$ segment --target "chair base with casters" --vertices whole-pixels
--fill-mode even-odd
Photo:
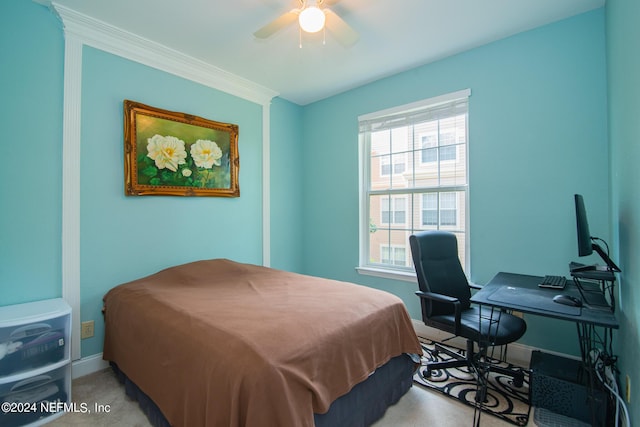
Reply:
[[[474,352],[474,340],[466,340],[466,350],[464,355],[445,347],[441,343],[435,342],[432,354],[437,357],[438,353],[442,352],[448,355],[451,359],[445,361],[429,362],[423,365],[422,375],[426,378],[431,377],[433,371],[444,369],[464,367],[468,367],[473,374],[481,367],[480,361],[482,354],[486,354],[486,349]],[[518,388],[523,386],[524,382],[524,371],[521,369],[515,370],[492,364],[487,366],[489,372],[496,372],[513,378],[513,385]]]
[[[428,362],[424,364],[424,368],[422,372],[424,377],[427,378],[431,377],[432,372],[437,370],[462,367],[466,367],[473,368],[474,363],[473,358],[474,342],[467,339],[465,356],[464,356],[443,346],[440,342],[434,342],[434,349],[431,353],[434,357],[438,357],[438,353],[443,352],[452,358],[450,360],[435,362]]]

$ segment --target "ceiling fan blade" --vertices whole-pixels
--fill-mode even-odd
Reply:
[[[264,39],[269,37],[278,31],[291,24],[297,20],[301,9],[292,9],[292,10],[282,15],[253,33],[256,38]]]
[[[354,30],[341,18],[335,13],[326,7],[324,10],[326,18],[325,25],[342,45],[346,47],[349,47],[353,45],[358,41],[359,37],[358,33]]]
[[[336,4],[340,2],[342,0],[321,0],[321,2],[320,2],[322,6],[331,6]]]

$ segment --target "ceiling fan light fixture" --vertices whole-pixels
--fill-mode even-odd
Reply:
[[[299,17],[299,24],[302,30],[309,33],[315,33],[319,31],[324,27],[325,23],[325,16],[324,12],[314,5],[307,7],[300,12]]]

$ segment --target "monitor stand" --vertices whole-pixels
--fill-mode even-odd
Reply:
[[[603,308],[608,310],[611,308],[609,303],[607,302],[606,298],[599,285],[594,283],[589,283],[583,282],[574,278],[574,281],[579,291],[583,301],[586,305],[592,308]]]
[[[594,271],[607,271],[607,267],[595,264],[592,264],[588,265],[572,261],[569,266],[570,268],[570,272]]]
[[[594,280],[607,281],[614,281],[615,277],[614,272],[605,265],[587,265],[575,262],[570,262],[569,266],[570,274],[575,278],[590,279]]]

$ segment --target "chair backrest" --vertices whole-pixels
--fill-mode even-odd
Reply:
[[[436,293],[458,298],[461,302],[463,309],[469,308],[471,295],[470,288],[466,276],[458,258],[457,239],[453,233],[445,231],[423,231],[411,235],[409,239],[420,291]],[[433,302],[427,307],[426,315],[450,314],[454,311],[450,304],[442,304]]]

